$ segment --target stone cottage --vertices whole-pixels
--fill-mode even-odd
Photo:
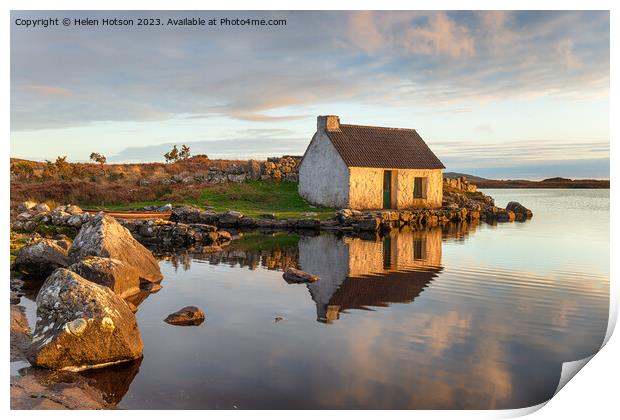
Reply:
[[[317,121],[317,129],[307,149],[299,166],[299,194],[310,203],[322,206],[363,210],[383,209],[437,208],[442,206],[443,164],[430,149],[414,129],[407,129],[341,124],[338,116],[318,116]]]

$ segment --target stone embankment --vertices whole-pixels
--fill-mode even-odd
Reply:
[[[269,158],[265,161],[251,160],[244,164],[234,164],[224,168],[214,166],[210,167],[205,171],[201,171],[192,175],[182,174],[176,174],[161,180],[161,184],[176,184],[209,183],[216,184],[229,182],[238,183],[246,181],[267,180],[291,182],[298,182],[298,166],[301,160],[301,156],[287,156]],[[146,179],[142,179],[138,181],[138,185],[147,185],[151,184],[152,180]]]
[[[455,192],[447,192],[444,197],[444,206],[438,209],[383,210],[365,211],[340,209],[332,220],[321,220],[314,218],[292,219],[260,218],[248,217],[237,211],[231,211],[220,213],[187,206],[173,208],[169,221],[190,224],[206,224],[219,227],[238,229],[295,230],[331,230],[347,232],[354,231],[383,231],[404,226],[410,226],[414,228],[430,227],[462,222],[483,221],[490,223],[520,221],[524,221],[532,217],[532,212],[519,203],[511,202],[506,209],[495,206],[492,198],[480,193],[476,193],[470,196]]]

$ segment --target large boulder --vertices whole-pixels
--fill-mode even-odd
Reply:
[[[22,273],[37,276],[46,276],[53,272],[56,268],[67,267],[69,264],[69,260],[67,250],[58,245],[55,241],[48,239],[43,239],[33,244],[24,246],[19,252],[14,263],[14,268]]]
[[[45,281],[36,299],[37,309],[37,320],[27,358],[33,365],[53,369],[62,369],[76,371],[105,366],[135,359],[142,356],[143,344],[134,315],[123,299],[106,287],[93,283],[66,269],[58,269]]]
[[[140,278],[136,269],[116,259],[90,256],[83,260],[70,266],[69,269],[84,278],[98,284],[109,287],[113,291],[120,296],[124,298],[140,292]]]
[[[157,282],[163,278],[158,263],[149,250],[135,240],[129,231],[118,223],[114,218],[100,213],[90,221],[82,226],[69,251],[70,262],[76,263],[89,256],[95,256],[116,259],[135,269],[143,282]]]

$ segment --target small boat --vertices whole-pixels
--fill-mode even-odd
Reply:
[[[154,220],[159,219],[168,220],[171,214],[170,211],[123,211],[99,210],[83,210],[84,212],[97,214],[96,213],[102,212],[108,215],[117,219],[134,220]]]

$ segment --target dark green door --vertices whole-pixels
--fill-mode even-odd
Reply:
[[[383,209],[391,209],[391,197],[392,175],[392,171],[384,171],[383,186]]]

